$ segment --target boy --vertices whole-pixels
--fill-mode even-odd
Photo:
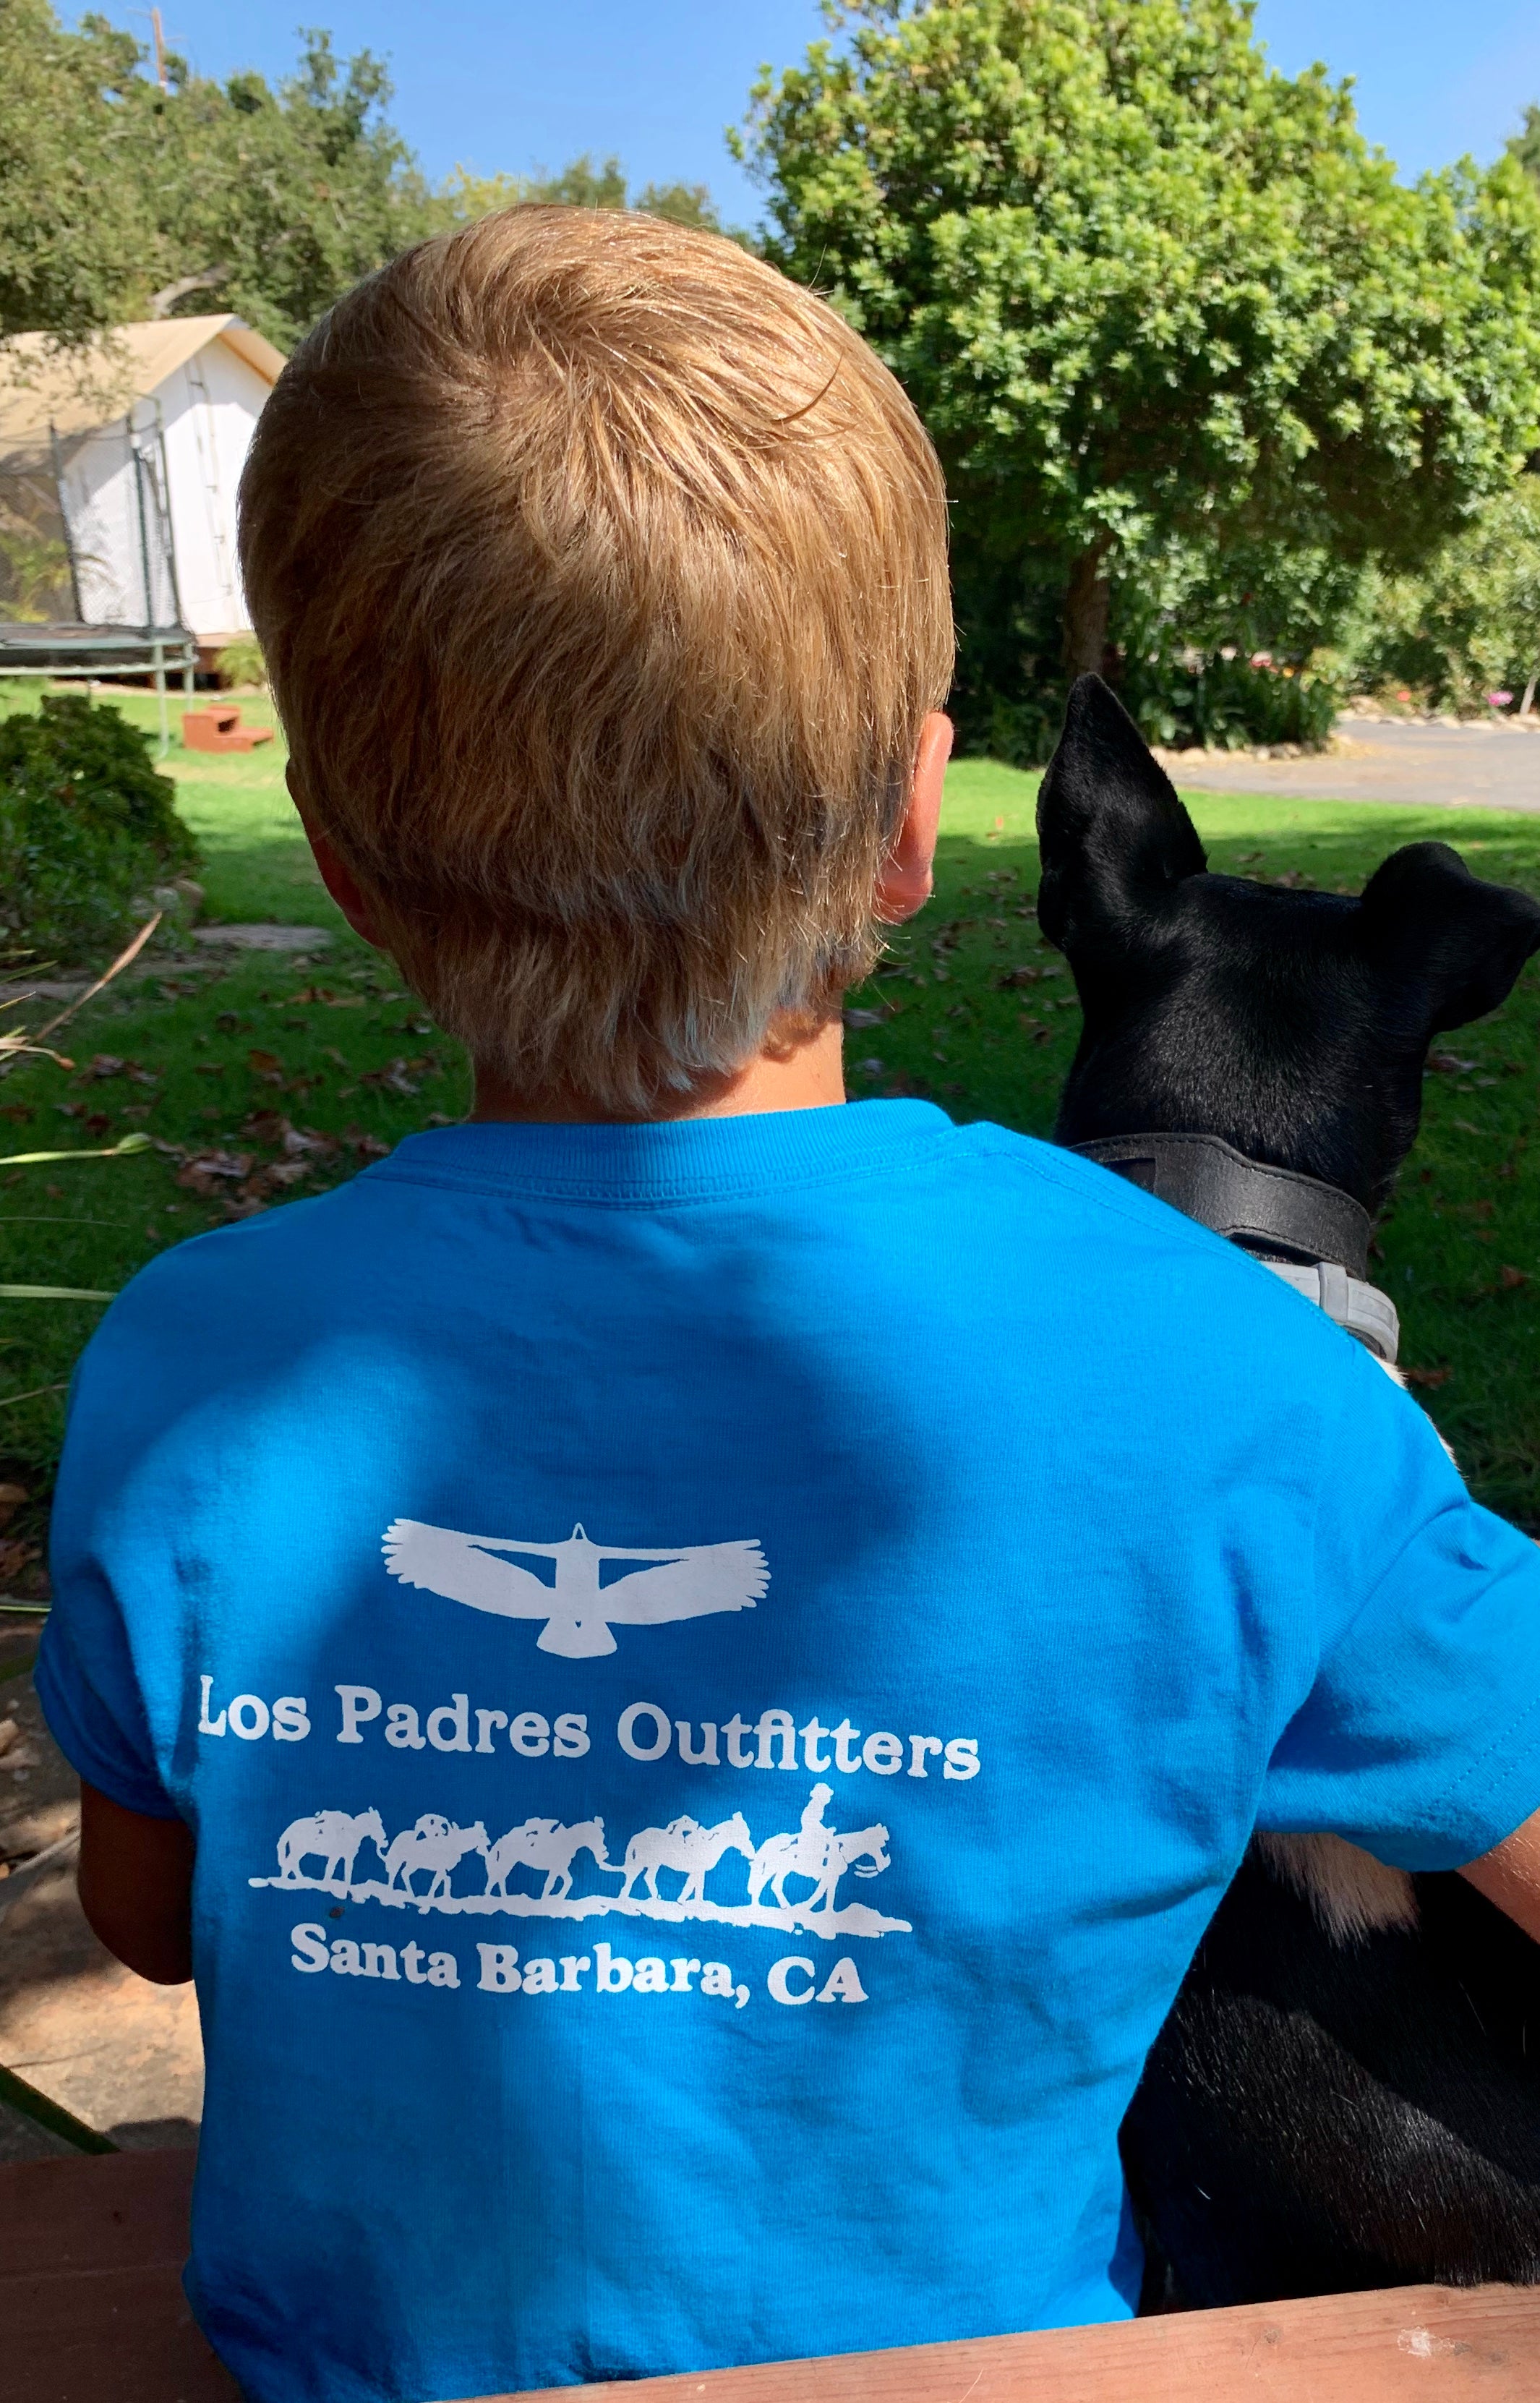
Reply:
[[[209,2071],[188,2284],[202,2326],[253,2398],[451,2397],[1120,2316],[1140,2283],[1115,2138],[1145,2052],[1253,1827],[1332,1828],[1406,1867],[1467,1863],[1532,1931],[1540,1776],[1540,1571],[1530,1545],[1471,1504],[1423,1417],[1339,1330],[1226,1245],[1091,1165],[909,1100],[841,1108],[839,997],[930,888],[951,657],[940,471],[901,391],[834,313],[727,243],[641,218],[532,209],[416,250],[353,292],[296,354],[264,415],[243,485],[243,570],[292,751],[291,785],[329,889],[475,1057],[471,1122],[415,1137],[340,1190],[189,1243],[147,1269],[107,1316],[78,1374],[56,1518],[55,1603],[38,1677],[52,1725],[86,1783],[80,1890],[104,1940],[150,1977],[198,1977]]]

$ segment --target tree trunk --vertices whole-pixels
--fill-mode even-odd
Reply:
[[[1065,597],[1063,622],[1063,661],[1067,673],[1072,679],[1088,673],[1102,673],[1105,652],[1110,602],[1110,583],[1103,569],[1110,544],[1103,538],[1087,548],[1073,563]]]
[[[1531,715],[1537,684],[1540,679],[1540,666],[1531,674],[1526,685],[1518,715],[1521,718],[1526,718]]]

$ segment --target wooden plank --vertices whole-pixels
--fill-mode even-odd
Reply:
[[[1491,2287],[1471,2291],[1417,2287],[899,2351],[760,2366],[627,2383],[635,2403],[1533,2403],[1540,2394],[1540,2289]],[[0,2386],[28,2403],[237,2403],[237,2390],[194,2327],[180,2287],[194,2156],[180,2151],[28,2162],[0,2169]],[[567,2396],[616,2395],[609,2386],[559,2390]]]
[[[1493,2287],[1466,2291],[1424,2286],[1216,2312],[1178,2314],[1115,2325],[644,2381],[625,2387],[632,2403],[1533,2403],[1540,2395],[1540,2290]],[[613,2384],[561,2390],[567,2395],[616,2396]],[[479,2397],[479,2403],[520,2403],[520,2397]]]
[[[0,2167],[0,2388],[26,2403],[238,2403],[238,2390],[196,2327],[181,2289],[194,2154],[172,2150],[42,2160]]]

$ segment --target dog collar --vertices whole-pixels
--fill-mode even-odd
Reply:
[[[1165,1132],[1097,1139],[1070,1146],[1249,1251],[1387,1363],[1394,1364],[1398,1350],[1398,1318],[1390,1299],[1366,1280],[1371,1218],[1353,1198],[1317,1179],[1252,1160],[1215,1135]]]

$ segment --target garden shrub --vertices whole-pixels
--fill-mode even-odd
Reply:
[[[268,680],[266,663],[259,641],[254,632],[239,635],[222,646],[218,656],[217,670],[219,683],[225,690],[253,685],[266,689]]]
[[[1220,653],[1207,657],[1130,660],[1122,698],[1148,741],[1175,748],[1196,745],[1219,749],[1286,744],[1319,750],[1329,740],[1343,697],[1340,688],[1325,674]]]
[[[1518,701],[1540,685],[1540,475],[1526,473],[1507,491],[1488,503],[1418,576],[1374,575],[1369,580],[1361,627],[1353,645],[1355,679],[1363,689],[1410,688],[1436,708],[1464,714],[1481,714],[1493,691],[1505,691]]]
[[[196,864],[197,844],[174,810],[174,785],[150,764],[150,737],[131,725],[118,709],[74,695],[43,697],[37,715],[19,714],[0,722],[0,959],[20,966],[45,958],[68,964],[94,957],[125,937],[149,906],[152,888]]]

